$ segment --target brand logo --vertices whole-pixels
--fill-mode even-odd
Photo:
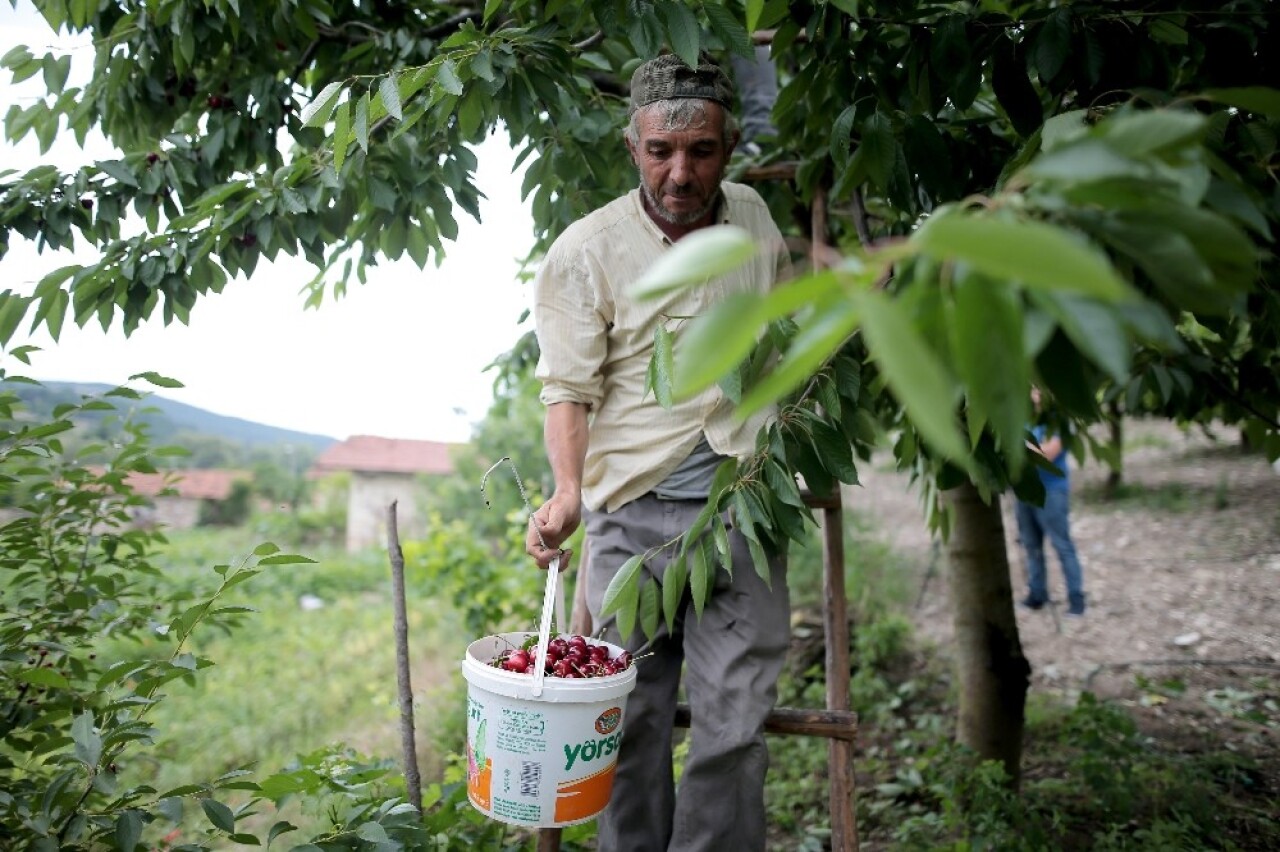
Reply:
[[[622,715],[621,707],[614,707],[607,710],[598,717],[594,724],[595,730],[602,735],[606,735],[611,733],[619,726]]]

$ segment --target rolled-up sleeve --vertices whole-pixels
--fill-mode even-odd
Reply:
[[[546,405],[563,402],[581,403],[595,409],[601,401],[603,383],[602,366],[607,355],[607,326],[600,312],[599,296],[583,266],[553,250],[544,261],[535,279],[534,316],[540,355],[535,374],[542,384],[540,399]]]

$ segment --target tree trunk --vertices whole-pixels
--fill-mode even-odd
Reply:
[[[1021,648],[1013,606],[1013,595],[999,498],[985,504],[975,486],[968,482],[943,494],[953,522],[948,547],[959,683],[958,743],[974,750],[981,759],[1002,762],[1015,789],[1019,782],[1025,703],[1031,670]]]
[[[1110,444],[1114,452],[1114,462],[1111,466],[1104,487],[1104,494],[1107,499],[1115,499],[1118,495],[1120,487],[1123,481],[1123,440],[1124,436],[1123,415],[1118,404],[1113,401],[1108,407],[1108,414],[1110,437]]]

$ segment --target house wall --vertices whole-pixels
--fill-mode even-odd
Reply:
[[[415,474],[368,473],[354,472],[351,478],[348,507],[346,544],[348,552],[355,552],[371,546],[386,548],[387,513],[390,502],[396,501],[397,530],[401,540],[425,534],[425,521],[418,500]]]
[[[195,528],[198,524],[202,500],[173,496],[161,496],[153,499],[154,508],[138,509],[134,514],[134,524],[141,526],[157,526],[169,529],[182,530]]]

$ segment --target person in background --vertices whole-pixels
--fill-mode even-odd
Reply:
[[[1045,491],[1044,506],[1039,506],[1020,500],[1015,500],[1015,514],[1020,540],[1027,557],[1028,592],[1021,604],[1029,609],[1038,610],[1050,601],[1047,583],[1044,543],[1046,534],[1052,544],[1062,568],[1068,595],[1068,615],[1079,617],[1085,615],[1086,607],[1082,570],[1070,531],[1070,483],[1067,448],[1060,434],[1050,432],[1042,421],[1031,427],[1035,442],[1028,442],[1028,447],[1049,461],[1054,469],[1039,468],[1038,472]],[[1032,387],[1031,398],[1038,416],[1043,410],[1040,388]]]
[[[534,315],[541,355],[536,371],[546,409],[544,439],[555,482],[552,496],[534,513],[525,548],[542,568],[572,555],[559,549],[584,518],[591,551],[584,575],[591,619],[607,640],[644,655],[637,663],[637,685],[628,698],[612,798],[597,820],[600,852],[680,850],[764,850],[764,783],[768,762],[763,723],[773,707],[789,641],[789,599],[783,558],[771,560],[769,585],[756,574],[744,536],[731,531],[732,572],[719,568],[701,616],[694,612],[687,588],[671,631],[663,620],[651,642],[638,629],[622,637],[613,616],[601,615],[604,592],[623,564],[634,555],[657,553],[644,562],[645,580],[660,582],[675,552],[669,543],[688,530],[708,500],[715,469],[727,457],[746,457],[772,411],[737,421],[733,402],[716,386],[665,410],[645,388],[657,325],[678,334],[681,324],[736,293],[767,292],[790,268],[781,235],[755,190],[723,179],[738,139],[730,80],[718,66],[705,61],[692,69],[676,56],[664,55],[638,66],[631,81],[629,122],[623,140],[639,174],[639,187],[572,224],[552,245],[535,278]],[[752,233],[759,250],[749,264],[700,286],[646,301],[632,298],[630,287],[680,239],[703,228],[730,223]],[[673,727],[681,674],[692,716],[688,753],[677,789],[673,769]]]
[[[772,122],[771,113],[778,96],[778,82],[777,71],[768,45],[756,45],[753,58],[748,59],[733,53],[731,57],[731,64],[741,103],[742,116],[741,129],[741,149],[750,157],[758,157],[763,152],[759,139],[773,137],[777,131]]]

